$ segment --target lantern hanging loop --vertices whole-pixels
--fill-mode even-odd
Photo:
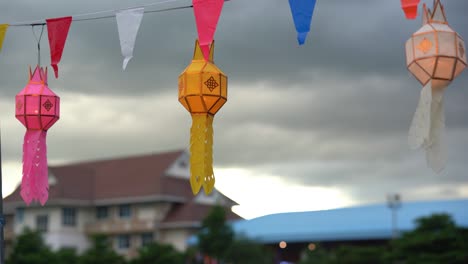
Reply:
[[[43,23],[39,24],[32,24],[31,27],[34,38],[36,39],[38,52],[38,64],[40,67],[41,63],[41,56],[40,47],[40,43],[44,30],[44,28],[45,24]],[[39,36],[38,38],[34,29],[35,26],[37,26],[40,25],[41,27],[41,31]]]

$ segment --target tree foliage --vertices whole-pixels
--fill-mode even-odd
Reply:
[[[245,238],[236,237],[234,232],[231,227],[226,221],[225,209],[216,205],[202,223],[202,228],[198,235],[198,248],[202,253],[203,255],[208,256],[224,263],[237,264],[269,264],[273,263],[273,258],[271,253],[263,246]]]
[[[244,238],[240,238],[233,241],[229,247],[226,252],[226,259],[229,263],[236,264],[269,264],[273,263],[273,258],[272,253],[262,246],[250,240]]]
[[[468,237],[466,231],[461,228],[457,228],[450,216],[445,214],[436,214],[430,217],[417,219],[417,227],[414,231],[403,234],[401,238],[391,242],[392,253],[388,259],[392,261],[404,261],[409,264],[416,263],[424,263],[428,264],[437,263],[446,263],[457,264],[468,263]]]
[[[62,248],[56,252],[57,263],[72,264],[79,264],[79,258],[77,254],[75,249],[71,248]]]
[[[45,244],[40,233],[29,229],[25,229],[22,234],[17,237],[14,243],[12,252],[8,259],[7,264],[49,264],[58,263],[55,255]]]
[[[79,263],[82,264],[110,264],[108,263],[117,264],[125,264],[126,262],[124,258],[116,253],[112,248],[106,236],[102,235],[96,235],[92,237],[92,246],[87,250],[84,253],[80,258]]]
[[[416,220],[416,227],[413,231],[405,233],[399,238],[391,241],[388,245],[380,246],[354,246],[346,245],[327,251],[319,248],[312,252],[305,252],[301,264],[319,263],[323,264],[354,263],[363,263],[386,264],[396,263],[415,264],[425,263],[426,264],[437,264],[444,263],[457,264],[468,263],[468,231],[462,228],[458,228],[450,216],[445,214],[436,214],[428,217],[423,217]]]
[[[202,222],[202,226],[201,230],[198,234],[198,246],[202,253],[218,259],[224,259],[227,250],[232,243],[234,239],[234,233],[232,229],[226,222],[226,218],[225,209],[220,206],[215,206],[208,215]]]
[[[142,247],[139,251],[139,256],[129,263],[132,264],[179,264],[184,263],[183,258],[184,260],[184,255],[176,250],[172,245],[169,245],[154,243]]]

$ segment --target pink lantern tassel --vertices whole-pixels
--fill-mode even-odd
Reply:
[[[21,186],[21,196],[28,206],[32,201],[37,200],[43,205],[45,204],[48,199],[48,173],[46,139],[47,131],[39,130],[27,130],[24,140],[23,149],[23,176]]]

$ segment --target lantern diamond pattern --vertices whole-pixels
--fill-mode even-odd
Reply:
[[[192,119],[190,146],[190,182],[193,193],[197,194],[202,186],[206,194],[210,194],[214,187],[215,180],[213,172],[213,152],[212,148],[213,142],[213,129],[212,125],[214,116],[227,101],[227,77],[213,62],[214,42],[212,42],[208,60],[205,59],[204,54],[197,39],[195,43],[195,49],[193,59],[191,63],[179,77],[178,83],[179,95],[179,102],[191,113]]]
[[[219,86],[215,79],[214,79],[212,75],[205,83],[204,81],[204,83],[210,91],[211,92],[217,87]]]
[[[60,99],[55,93],[51,91],[47,85],[47,69],[45,70],[38,65],[33,72],[29,71],[29,82],[21,92],[16,95],[16,117],[27,129],[24,139],[23,150],[23,175],[20,194],[28,206],[32,201],[38,200],[43,206],[48,198],[48,173],[46,143],[47,130],[59,119],[59,107]]]
[[[53,106],[53,105],[48,98],[47,100],[43,105],[44,108],[48,111],[50,111]]]
[[[431,41],[430,41],[426,38],[424,38],[419,44],[417,47],[417,49],[421,50],[423,53],[427,53],[428,52],[432,49],[433,45]]]
[[[445,127],[445,122],[443,102],[443,93],[446,87],[466,68],[467,64],[464,42],[462,38],[449,26],[443,6],[439,0],[434,0],[434,12],[430,12],[424,3],[423,10],[423,25],[406,43],[406,56],[408,69],[420,83],[424,86],[421,92],[420,100],[411,125],[408,138],[410,146],[415,149],[423,147],[426,153],[426,159],[429,166],[436,172],[441,172],[445,165],[447,158],[447,149],[444,141]]]

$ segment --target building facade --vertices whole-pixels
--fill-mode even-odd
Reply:
[[[202,220],[216,203],[226,208],[228,219],[239,219],[229,208],[236,204],[216,190],[209,197],[201,193],[195,196],[191,192],[189,181],[188,155],[184,150],[168,153],[81,163],[49,168],[49,199],[45,207],[38,204],[26,206],[20,196],[20,186],[4,200],[7,223],[5,230],[7,253],[13,239],[26,228],[41,231],[45,241],[52,249],[75,248],[79,254],[90,246],[90,237],[97,233],[106,235],[116,251],[128,257],[135,257],[140,247],[154,241],[169,244],[182,251],[187,247],[186,240],[199,229]]]

